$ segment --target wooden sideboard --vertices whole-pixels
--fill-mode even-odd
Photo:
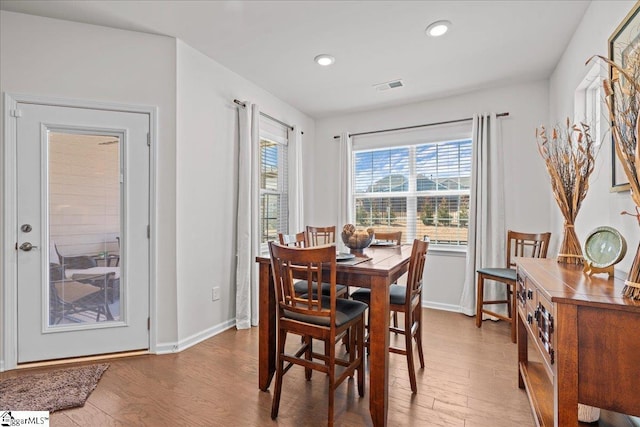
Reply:
[[[640,302],[621,297],[624,281],[601,275],[588,276],[582,273],[582,267],[558,263],[552,259],[521,259],[517,263],[517,327],[519,370],[519,387],[526,389],[537,426],[573,427],[579,425],[577,417],[578,402],[603,409],[599,423],[586,425],[615,426],[631,426],[629,415],[640,416]]]

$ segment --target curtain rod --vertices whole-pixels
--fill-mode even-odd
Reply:
[[[261,115],[270,119],[292,130],[294,129],[294,127],[275,118],[261,111],[260,112]],[[233,102],[238,105],[244,107],[242,108],[246,108],[246,103],[240,101],[234,98]],[[305,132],[301,132],[302,135]]]
[[[427,127],[432,126],[449,124],[462,122],[469,121],[473,120],[473,117],[466,118],[446,121],[417,125],[395,128],[386,129],[371,131],[349,134],[349,137],[380,133],[387,132],[412,129],[423,127]],[[505,117],[509,116],[509,112],[502,113],[496,114],[496,117]],[[341,136],[334,136],[334,139],[339,139]]]

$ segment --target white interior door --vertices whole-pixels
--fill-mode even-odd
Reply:
[[[17,138],[16,190],[17,198],[17,363],[119,352],[149,348],[148,318],[149,314],[149,152],[148,141],[150,118],[148,114],[23,103],[18,103],[16,124]]]

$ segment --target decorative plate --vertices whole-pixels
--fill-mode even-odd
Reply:
[[[344,261],[353,259],[355,256],[354,254],[346,253],[338,253],[336,256],[336,261]]]
[[[395,246],[396,244],[396,242],[383,240],[378,240],[380,241],[372,241],[370,245],[371,246]]]
[[[585,259],[594,267],[601,268],[605,268],[613,265],[621,261],[626,253],[626,241],[616,229],[608,226],[602,226],[595,229],[589,233],[585,241],[583,251]]]

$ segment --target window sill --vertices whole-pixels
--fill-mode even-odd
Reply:
[[[452,246],[442,245],[430,245],[428,249],[428,253],[436,255],[445,256],[466,257],[467,251],[467,247]]]

